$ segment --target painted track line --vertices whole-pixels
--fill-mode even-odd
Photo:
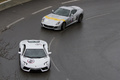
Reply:
[[[70,80],[68,78],[65,80]]]
[[[51,46],[51,45],[55,38],[56,37],[53,37],[49,44],[49,51]]]
[[[24,18],[25,17],[21,18],[13,22],[7,26],[5,27],[7,28],[11,28],[9,27],[19,22],[24,19]]]
[[[91,17],[90,17],[84,20],[94,19],[93,18],[101,17],[107,15],[111,14],[110,13],[107,13],[99,15]]]
[[[56,65],[55,64],[52,58],[51,57],[51,61],[58,72],[60,72],[60,71]],[[56,37],[53,37],[49,44],[49,49],[50,51],[50,47],[55,38]]]
[[[60,71],[53,61],[51,57],[51,61],[58,72],[60,72]]]
[[[32,15],[36,14],[42,11],[47,10],[47,9],[52,8],[52,6],[48,6],[48,7],[42,9],[32,13]]]
[[[80,0],[71,0],[69,1],[63,2],[60,4],[65,4],[78,1]]]

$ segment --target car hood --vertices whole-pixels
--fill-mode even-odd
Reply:
[[[50,58],[49,57],[41,58],[31,58],[21,57],[22,62],[26,63],[25,64],[25,66],[32,68],[40,68],[45,66],[45,62],[49,62],[50,60]]]
[[[45,19],[44,23],[49,25],[56,26],[57,22],[63,22],[67,20],[68,18],[68,17],[57,15],[52,13],[50,14],[49,14],[44,17]]]

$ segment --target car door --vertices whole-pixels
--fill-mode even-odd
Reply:
[[[77,16],[76,18],[77,14],[76,15],[77,10],[75,9],[74,8],[71,12],[71,18],[72,22],[76,21],[77,20]]]
[[[67,21],[68,25],[69,25],[73,24],[77,19],[76,15],[77,17],[77,11],[78,10],[74,9],[72,10],[71,11],[69,16],[68,23]]]

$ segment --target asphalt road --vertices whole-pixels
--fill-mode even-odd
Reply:
[[[0,35],[0,80],[119,80],[120,78],[120,48],[119,50],[120,44],[120,0],[83,0],[75,1],[57,0],[33,0],[33,1],[23,4],[17,6],[0,12],[0,28],[2,29],[2,33]],[[38,72],[34,72],[28,73],[21,70],[19,64],[18,45],[20,41],[25,39],[40,39],[44,40],[48,42],[50,51],[53,53],[49,56],[51,56],[52,62],[51,70],[48,72],[42,73]],[[52,9],[56,9],[58,7],[63,5],[74,5],[79,6],[84,9],[84,18],[82,23],[80,25],[79,23],[71,25],[71,26],[62,31],[56,31],[44,29],[41,29],[40,23],[42,17],[51,12]]]

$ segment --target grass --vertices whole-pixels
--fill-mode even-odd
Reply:
[[[0,4],[1,3],[5,1],[8,1],[6,0],[0,0]]]

